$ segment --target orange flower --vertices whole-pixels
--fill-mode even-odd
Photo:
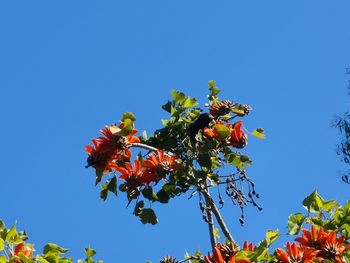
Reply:
[[[295,243],[291,244],[288,241],[286,244],[287,250],[287,252],[284,250],[280,248],[276,249],[275,254],[278,260],[278,262],[285,263],[292,263],[297,262],[308,263],[312,263],[316,257],[317,252],[314,248],[310,248],[296,245]]]
[[[133,143],[140,142],[140,139],[134,135],[138,131],[133,129],[132,133],[125,137],[115,134],[122,128],[123,124],[120,124],[119,127],[115,126],[105,126],[105,128],[99,131],[105,136],[103,137],[99,137],[92,140],[93,146],[88,144],[85,148],[85,152],[89,154],[87,161],[87,167],[91,166],[95,168],[103,171],[103,173],[109,173],[111,168],[108,163],[118,160],[130,160],[131,156],[131,152],[128,146]]]
[[[218,133],[216,129],[206,128],[204,128],[203,133],[205,136],[212,138],[216,138],[218,135]]]
[[[11,262],[18,263],[22,263],[22,260],[18,258],[19,255],[22,254],[26,257],[28,258],[32,258],[33,256],[33,250],[32,246],[29,245],[24,242],[21,243],[17,245],[16,246],[13,252],[11,251],[10,253],[12,257],[17,257],[11,261]]]
[[[243,123],[242,121],[238,121],[232,125],[232,130],[231,132],[229,141],[231,146],[238,148],[243,148],[247,143],[247,136],[242,129]]]
[[[147,160],[143,161],[142,165],[145,167],[149,168],[151,170],[158,172],[170,172],[174,170],[178,169],[182,166],[178,163],[178,158],[177,156],[173,154],[170,156],[166,154],[163,150],[157,150],[156,154],[150,154],[147,158]]]
[[[150,172],[142,169],[141,161],[135,159],[134,164],[134,170],[131,163],[124,163],[125,167],[121,167],[114,163],[109,163],[109,166],[121,173],[120,177],[119,178],[134,186],[139,186],[147,184],[149,184],[156,179],[156,174]]]
[[[322,241],[327,234],[321,226],[319,230],[316,229],[318,228],[314,225],[312,225],[311,228],[311,232],[306,229],[302,229],[303,234],[302,236],[295,239],[295,241],[299,242],[302,246],[311,247],[315,248],[316,249],[320,249],[322,245]]]
[[[248,263],[252,262],[247,258],[243,259],[238,259],[237,260],[236,255],[238,251],[238,248],[233,246],[232,244],[227,245],[225,244],[217,244],[213,250],[213,255],[209,255],[204,257],[204,259],[205,263]]]
[[[335,231],[330,231],[330,232],[323,236],[322,235],[321,244],[321,250],[318,255],[324,259],[335,260],[335,262],[340,263],[346,262],[343,256],[344,251],[345,251],[349,250],[350,246],[350,244],[345,244],[344,242],[344,238],[342,237],[337,238],[336,233]]]

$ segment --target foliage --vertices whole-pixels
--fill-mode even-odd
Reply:
[[[246,167],[252,164],[251,159],[239,150],[246,146],[248,137],[243,127],[243,121],[235,119],[245,117],[251,110],[250,106],[226,100],[220,100],[218,96],[220,91],[214,81],[210,81],[207,107],[209,113],[198,107],[197,100],[175,90],[171,91],[172,99],[163,105],[162,109],[170,115],[168,119],[162,120],[163,127],[156,130],[148,139],[145,132],[141,136],[136,136],[138,131],[134,128],[135,117],[131,112],[124,113],[120,123],[107,126],[100,131],[104,136],[92,140],[93,145],[87,145],[85,150],[88,154],[87,167],[94,167],[96,175],[96,183],[101,185],[100,197],[105,201],[110,193],[117,194],[118,190],[126,194],[129,204],[135,200],[134,215],[139,217],[142,223],[156,224],[158,220],[151,207],[145,207],[145,203],[167,203],[173,198],[190,191],[190,197],[198,193],[199,197],[199,206],[203,214],[203,218],[208,221],[208,211],[216,208],[208,208],[208,203],[212,203],[208,194],[210,188],[221,185],[225,185],[225,193],[233,203],[237,203],[242,212],[240,223],[244,222],[243,208],[249,203],[261,209],[256,202],[258,195],[254,188],[254,184],[247,175]],[[258,128],[251,133],[260,138],[265,138],[264,129]],[[220,193],[220,204],[223,200]],[[136,154],[135,149],[141,149]]]
[[[265,239],[260,242],[257,246],[249,242],[245,241],[242,248],[232,243],[222,243],[218,244],[213,248],[213,252],[206,257],[197,253],[195,257],[187,256],[189,258],[196,258],[196,260],[188,260],[188,262],[197,263],[228,263],[273,262],[287,263],[298,262],[334,262],[341,263],[350,262],[350,200],[343,207],[334,200],[326,201],[315,191],[303,200],[303,204],[307,211],[306,215],[300,213],[290,215],[288,219],[288,233],[291,237],[297,235],[292,242],[287,242],[285,245],[286,249],[278,248],[270,252],[270,246],[276,241],[279,236],[279,231],[267,231]],[[302,228],[305,226],[309,228]],[[175,260],[174,263],[179,262]]]
[[[350,161],[350,112],[346,111],[343,115],[344,116],[338,116],[335,121],[334,125],[339,131],[342,137],[340,142],[338,145],[337,152],[339,156],[341,156],[342,161],[349,165]],[[343,173],[342,180],[346,183],[350,184],[350,172],[348,171]]]
[[[45,245],[41,254],[35,254],[34,252],[36,251],[33,244],[27,243],[28,238],[25,231],[17,231],[15,224],[11,228],[7,228],[4,223],[0,219],[0,263],[69,263],[73,262],[73,259],[68,257],[65,255],[68,251],[68,249],[59,246],[55,244],[51,243]],[[97,253],[94,250],[90,248],[85,249],[86,258],[78,260],[78,263],[95,263],[93,256]],[[96,262],[97,263],[103,263],[101,260]]]

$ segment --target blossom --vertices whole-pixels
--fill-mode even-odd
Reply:
[[[155,154],[152,154],[148,155],[147,160],[143,161],[142,165],[145,167],[149,168],[151,170],[158,172],[169,172],[180,168],[181,166],[178,161],[178,157],[174,154],[169,155],[167,154],[162,150],[157,150]]]
[[[243,148],[247,143],[247,135],[243,130],[243,121],[239,121],[233,124],[229,124],[229,123],[225,124],[222,122],[215,122],[213,128],[204,128],[203,132],[204,136],[212,138],[218,138],[219,136],[219,131],[220,127],[224,129],[225,129],[224,126],[229,132],[228,137],[223,140],[229,145],[236,148]]]
[[[28,258],[32,258],[33,256],[33,248],[32,246],[27,244],[24,242],[17,244],[16,246],[13,252],[12,250],[10,253],[12,257],[16,257],[12,262],[16,263],[20,263],[23,261],[17,257],[21,254]]]
[[[330,231],[330,232],[323,236],[321,240],[321,251],[319,252],[319,256],[325,259],[335,260],[335,262],[340,263],[347,262],[343,258],[343,253],[350,248],[350,244],[344,244],[344,238],[342,237],[337,238],[336,233],[335,231]]]
[[[156,179],[156,174],[150,172],[150,171],[142,169],[142,164],[140,160],[135,160],[134,163],[134,168],[131,163],[128,162],[124,163],[124,167],[121,167],[114,163],[109,163],[110,167],[111,167],[115,170],[121,173],[120,177],[119,178],[134,186],[140,186],[142,185],[149,184]]]
[[[238,148],[243,148],[247,143],[247,136],[243,130],[242,128],[243,124],[243,122],[242,121],[238,121],[232,125],[232,130],[230,134],[229,143],[232,146]]]
[[[251,261],[247,258],[237,259],[237,252],[239,251],[238,247],[236,247],[232,244],[218,244],[214,247],[213,251],[213,255],[209,255],[204,257],[204,262],[207,263],[250,263]]]
[[[203,133],[206,137],[215,138],[218,136],[218,131],[214,128],[215,129],[208,128],[204,128]]]
[[[243,245],[243,249],[249,251],[253,251],[254,249],[254,244],[252,243],[247,242],[249,241],[245,241]]]
[[[119,127],[115,125],[109,126],[105,126],[105,128],[100,130],[101,134],[105,136],[92,139],[93,145],[87,145],[85,148],[86,153],[89,155],[87,161],[87,167],[91,166],[95,168],[98,173],[101,174],[110,172],[111,168],[109,164],[118,160],[128,161],[131,157],[131,152],[129,148],[128,148],[130,144],[140,142],[140,139],[134,135],[138,132],[134,129],[128,136],[119,136],[117,133],[124,127],[122,122]],[[103,175],[99,175],[100,178]]]
[[[292,244],[288,242],[286,243],[287,251],[287,252],[284,250],[280,248],[276,249],[275,254],[278,260],[278,262],[285,263],[294,263],[298,262],[303,263],[312,263],[316,257],[317,251],[313,248],[306,247],[300,246],[294,243]]]
[[[323,227],[320,227],[318,231],[317,229],[318,228],[314,225],[311,226],[311,231],[309,231],[306,229],[302,229],[303,234],[302,236],[295,239],[295,241],[299,242],[302,245],[308,247],[312,247],[316,249],[320,249],[322,245],[322,241],[327,234],[324,230]]]

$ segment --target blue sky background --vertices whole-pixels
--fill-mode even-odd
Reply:
[[[49,241],[70,248],[69,255],[77,258],[83,254],[83,248],[89,246],[97,250],[97,257],[107,262],[158,262],[161,257],[168,254],[181,258],[185,251],[193,252],[199,247],[204,253],[210,248],[206,224],[202,221],[196,198],[188,201],[186,196],[172,200],[169,205],[155,205],[160,223],[155,226],[143,225],[132,214],[133,207],[126,209],[126,197],[121,195],[104,203],[98,197],[99,189],[95,186],[93,169],[85,169],[86,155],[83,149],[105,124],[117,123],[123,111],[132,111],[138,116],[137,127],[150,133],[161,126],[160,119],[166,116],[159,108],[169,98],[171,89],[178,89],[205,102],[208,80],[215,79],[222,90],[222,98],[250,104],[254,110],[245,122],[246,129],[264,127],[268,135],[267,141],[250,138],[247,150],[255,164],[248,170],[261,196],[262,213],[251,207],[246,210],[246,225],[242,227],[238,224],[239,211],[227,201],[223,212],[234,236],[240,243],[247,239],[256,242],[264,238],[265,230],[279,228],[284,234],[288,215],[293,212],[302,212],[301,200],[316,188],[326,199],[337,199],[342,202],[349,198],[350,186],[341,183],[338,173],[344,168],[335,152],[339,137],[331,125],[334,116],[349,108],[346,86],[350,75],[345,74],[346,67],[350,65],[349,0],[331,1],[225,1],[157,1],[34,1],[1,1],[0,6],[0,104],[1,124],[0,135],[2,148],[0,152],[1,176],[0,216],[9,226],[17,220],[19,229],[25,228],[38,249]]]

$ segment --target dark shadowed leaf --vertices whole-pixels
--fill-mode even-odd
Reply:
[[[144,201],[138,201],[140,202],[136,203],[133,213],[134,215],[139,216],[141,214],[144,207]]]
[[[150,224],[154,225],[157,224],[158,220],[153,210],[149,208],[144,208],[146,209],[143,209],[141,214],[139,216],[143,224]]]

